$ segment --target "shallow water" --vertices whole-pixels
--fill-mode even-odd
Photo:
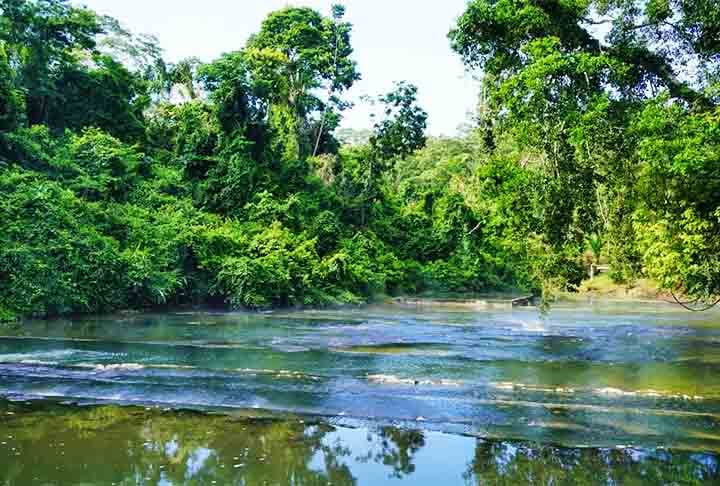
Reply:
[[[179,485],[183,484],[300,485],[412,484],[418,486],[445,484],[554,484],[580,485],[679,484],[710,484],[720,481],[720,466],[716,455],[678,451],[648,451],[637,449],[570,449],[547,445],[494,441],[436,432],[388,427],[361,429],[334,426],[324,422],[288,418],[263,420],[204,415],[188,412],[166,412],[133,407],[62,407],[46,403],[30,404],[0,404],[0,482],[7,485],[62,484],[110,485],[117,484]]]
[[[510,439],[570,448],[578,454],[630,446],[649,454],[659,448],[671,449],[674,454],[700,452],[712,455],[720,450],[720,312],[691,314],[671,305],[649,303],[554,306],[550,314],[542,317],[535,308],[512,309],[483,302],[468,303],[389,305],[337,310],[220,314],[196,312],[155,315],[130,315],[70,321],[40,321],[0,328],[0,397],[18,401],[48,398],[66,402],[149,405],[237,414],[248,409],[326,418],[334,427],[357,426],[370,430],[392,425],[407,430],[468,435],[498,440],[493,451]],[[525,461],[545,452],[534,448]]]

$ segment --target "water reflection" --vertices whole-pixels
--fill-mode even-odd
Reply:
[[[367,440],[370,445],[369,450],[365,455],[356,457],[358,461],[365,463],[371,462],[380,463],[392,469],[391,476],[400,479],[413,474],[416,470],[414,459],[415,454],[426,445],[424,432],[417,430],[404,430],[391,427],[384,427],[374,434],[368,434]]]
[[[718,473],[718,457],[702,454],[675,453],[661,450],[647,451],[632,449],[566,449],[549,446],[531,446],[519,444],[480,441],[477,445],[473,462],[465,477],[472,484],[514,485],[519,484],[617,485],[642,484],[716,484],[720,477]]]
[[[200,409],[259,408],[307,414],[340,416],[503,438],[573,446],[615,447],[619,444],[720,451],[720,314],[690,315],[659,306],[592,309],[583,306],[557,308],[544,320],[533,310],[435,306],[406,307],[393,305],[350,309],[245,314],[183,313],[112,316],[71,321],[38,321],[0,328],[0,397],[57,398],[73,401],[127,404],[159,404]],[[197,467],[213,459],[200,451],[192,462]],[[416,452],[407,448],[403,461],[428,449],[422,446]],[[408,475],[410,462],[392,473]]]
[[[557,307],[543,320],[533,309],[498,309],[448,305],[398,306],[394,305],[331,310],[220,314],[207,312],[123,315],[67,321],[35,321],[0,328],[0,397],[59,398],[71,401],[129,404],[150,404],[216,410],[251,408],[419,425],[444,431],[572,446],[614,447],[619,444],[720,451],[720,314],[689,315],[658,304],[638,307],[634,304],[603,308],[581,306]],[[195,463],[211,460],[199,454]]]
[[[439,480],[449,484],[711,484],[720,481],[718,457],[712,454],[660,450],[569,448],[521,443],[490,441],[441,433],[385,427],[375,430],[336,427],[321,421],[306,422],[298,418],[255,419],[127,407],[82,407],[36,404],[0,404],[0,483],[8,485],[45,484],[127,484],[172,485],[177,484],[304,485],[406,484],[436,486]]]

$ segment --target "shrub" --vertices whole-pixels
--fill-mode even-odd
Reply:
[[[70,191],[53,182],[32,174],[11,172],[0,177],[0,246],[0,307],[19,314],[52,315],[75,312],[98,312],[110,310],[124,304],[123,291],[123,266],[118,241],[99,232],[92,224],[93,216],[89,208]]]

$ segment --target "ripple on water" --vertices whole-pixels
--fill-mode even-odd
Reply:
[[[450,348],[444,345],[429,343],[419,343],[393,342],[395,343],[371,344],[356,345],[341,347],[332,347],[332,351],[339,353],[347,353],[377,355],[396,355],[419,356],[447,356],[454,354]]]
[[[424,419],[422,428],[465,426],[463,432],[505,434],[534,440],[613,445],[619,443],[710,444],[714,449],[720,421],[720,326],[698,326],[684,314],[609,313],[589,308],[558,309],[545,318],[528,309],[504,310],[454,306],[452,310],[429,306],[413,309],[379,306],[344,310],[236,315],[211,315],[139,316],[133,321],[96,320],[91,326],[39,322],[20,329],[17,336],[0,337],[0,395],[29,393],[42,396],[103,398],[107,400],[166,403],[178,408],[199,405],[270,408],[279,410],[391,420]]]
[[[434,379],[436,380],[413,378],[405,378],[394,375],[380,374],[376,374],[374,375],[368,375],[367,380],[374,384],[393,385],[416,386],[430,386],[453,387],[459,387],[463,385],[463,382],[458,380],[442,379]]]

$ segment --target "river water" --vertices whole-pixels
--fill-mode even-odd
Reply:
[[[480,301],[461,303],[412,303],[328,310],[239,313],[186,312],[157,315],[138,314],[67,321],[32,321],[0,329],[0,480],[8,484],[110,484],[264,484],[358,484],[431,484],[453,478],[448,484],[555,484],[706,483],[720,480],[720,312],[694,314],[661,303],[558,304],[545,316],[533,308],[516,309]]]

